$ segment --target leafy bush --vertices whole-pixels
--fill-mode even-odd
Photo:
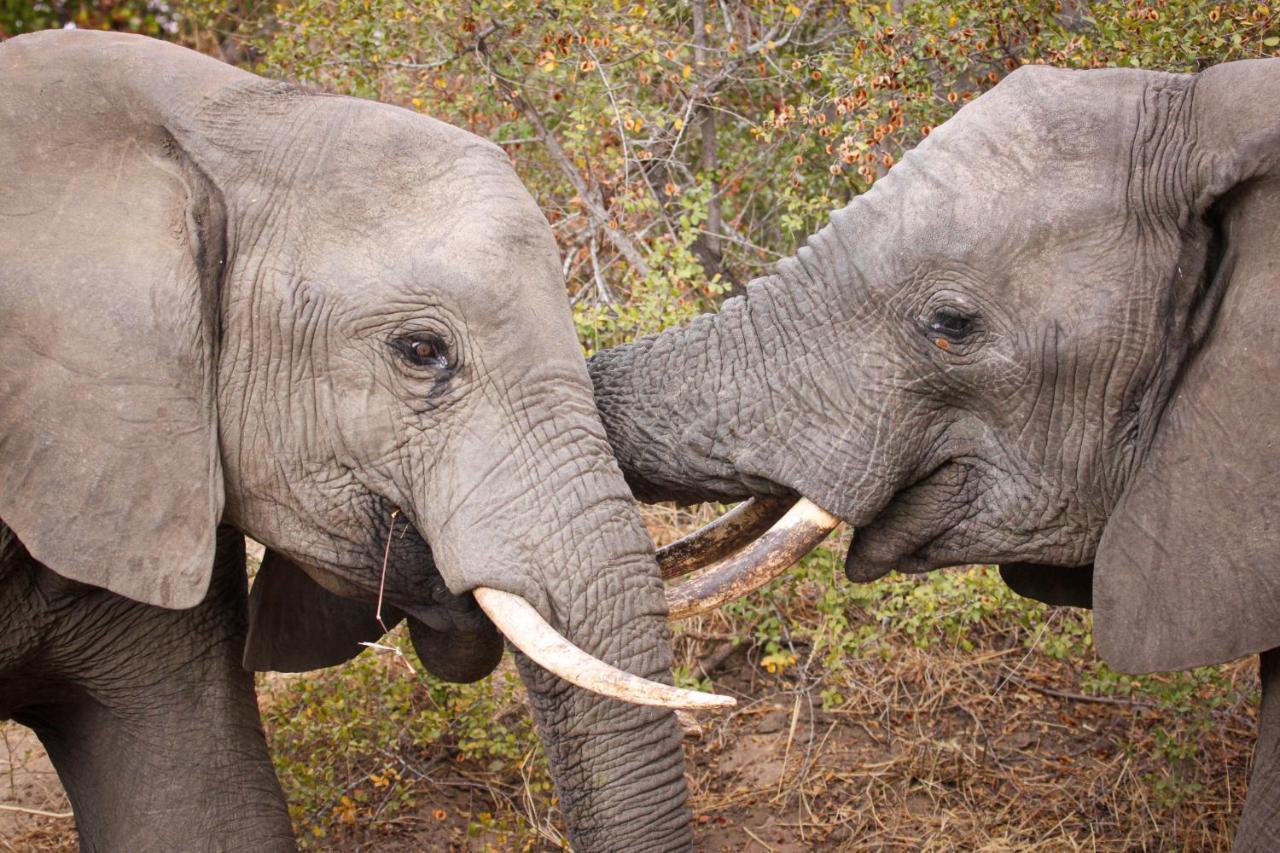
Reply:
[[[178,13],[176,7],[162,0],[33,0],[0,0],[0,38],[46,29],[71,26],[88,29],[116,30],[139,33],[164,38],[174,36],[178,31]]]
[[[500,780],[516,778],[531,795],[550,796],[551,784],[514,667],[505,665],[489,679],[470,685],[446,684],[423,671],[401,630],[382,642],[398,647],[417,671],[411,675],[395,655],[367,651],[345,666],[300,676],[261,676],[265,724],[270,734],[276,769],[287,794],[296,830],[304,841],[314,843],[335,831],[393,820],[403,807],[413,804],[420,785],[433,781],[428,771],[445,761],[469,763]],[[479,817],[474,832],[495,829]]]

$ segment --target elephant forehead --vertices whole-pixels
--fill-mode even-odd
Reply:
[[[845,212],[832,218],[864,219],[875,232],[894,235],[893,244],[904,248],[912,265],[929,265],[943,256],[990,269],[993,256],[1002,259],[998,266],[1081,240],[1089,241],[1093,231],[1119,231],[1130,212],[1130,149],[1143,126],[1142,77],[1121,76],[1126,83],[1119,93],[1105,88],[1100,103],[1095,103],[1088,75],[1042,69],[1007,87],[1003,83],[965,108],[929,136]]]
[[[390,105],[342,97],[311,96],[296,99],[286,111],[289,133],[276,133],[264,141],[262,130],[254,130],[251,156],[273,201],[281,201],[305,213],[314,224],[358,227],[410,217],[415,223],[444,222],[458,226],[460,214],[503,208],[541,217],[505,153],[487,140],[451,125]]]
[[[962,108],[955,116],[937,129],[920,147],[952,146],[976,137],[988,136],[985,144],[1015,153],[1022,158],[1025,169],[1041,164],[1087,162],[1100,154],[1113,154],[1132,142],[1132,131],[1142,118],[1144,94],[1151,88],[1185,85],[1186,76],[1125,69],[1104,69],[1084,72],[1040,66],[1023,66],[991,90]]]
[[[1028,65],[959,111],[904,158],[897,179],[930,185],[927,190],[912,190],[920,209],[954,210],[969,220],[996,212],[1014,210],[1043,218],[1066,215],[1070,211],[1095,213],[1098,203],[1123,196],[1135,143],[1159,121],[1146,97],[1150,89],[1186,85],[1182,76],[1125,70],[1079,72]]]

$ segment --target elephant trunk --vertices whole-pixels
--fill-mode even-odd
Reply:
[[[861,198],[832,216],[831,224],[810,237],[795,255],[780,262],[775,273],[749,282],[744,295],[727,300],[718,313],[705,315],[687,325],[598,353],[587,362],[600,414],[618,462],[637,497],[647,501],[734,501],[749,497],[803,497],[852,524],[870,516],[888,498],[878,481],[830,466],[797,463],[797,459],[862,460],[876,455],[867,444],[885,430],[876,428],[876,411],[865,404],[894,366],[871,363],[871,353],[849,355],[848,339],[862,335],[875,318],[860,315],[859,290],[886,274],[876,251],[856,247],[858,235],[872,233],[884,217],[877,207]],[[849,482],[859,483],[866,490],[849,490]]]
[[[629,704],[574,686],[520,653],[517,662],[545,748],[573,846],[577,850],[683,850],[692,845],[680,732],[673,712],[666,708]],[[560,620],[563,632],[578,647],[620,669],[653,680],[670,683],[670,639],[661,596],[648,581],[656,576],[656,565],[649,555],[635,555],[593,567],[598,573],[583,589],[571,594],[573,601]],[[646,603],[642,609],[619,618],[609,616],[635,607],[635,598]]]
[[[504,461],[478,464],[475,472],[455,472],[426,505],[451,508],[444,518],[425,516],[423,524],[436,564],[453,591],[476,590],[477,600],[518,648],[529,639],[493,602],[524,600],[535,612],[532,622],[544,622],[586,655],[633,676],[670,686],[671,651],[662,586],[651,544],[632,498],[611,455],[583,377],[574,383],[552,382],[556,413],[522,424],[519,430],[475,428],[466,434],[477,444],[459,448],[455,458]],[[577,850],[688,850],[691,838],[680,731],[671,708],[630,704],[579,687],[522,653],[517,662],[545,748],[572,843]],[[537,393],[536,382],[527,382],[524,393]]]
[[[703,567],[712,560],[723,560],[697,580],[667,593],[672,616],[679,618],[710,609],[762,586],[794,563],[844,519],[855,523],[872,516],[887,498],[886,479],[862,478],[866,491],[848,491],[849,477],[832,466],[798,465],[794,460],[812,455],[845,460],[870,458],[873,454],[863,444],[876,430],[858,428],[858,417],[866,415],[855,390],[875,384],[883,366],[837,362],[830,356],[840,348],[822,343],[824,333],[856,334],[857,318],[839,316],[852,301],[843,291],[857,286],[858,267],[847,258],[851,223],[871,215],[852,206],[840,214],[842,219],[815,235],[795,256],[781,263],[776,274],[750,282],[744,296],[727,301],[719,313],[701,317],[687,326],[598,353],[588,363],[599,410],[619,464],[637,496],[643,500],[714,501],[802,496],[783,517],[785,504],[766,499],[661,556],[663,576],[672,578]],[[740,553],[725,559],[726,552],[745,546]]]
[[[781,283],[771,278],[750,282],[747,295],[728,300],[719,313],[697,317],[691,324],[595,354],[588,363],[599,411],[619,465],[637,497],[647,501],[675,500],[686,503],[740,500],[753,494],[786,496],[789,491],[760,465],[752,465],[756,451],[786,437],[768,435],[773,430],[753,394],[756,389],[767,389],[777,353],[771,351],[777,340],[761,338],[773,325],[761,315],[777,310],[772,298],[780,294]],[[721,394],[728,387],[739,388],[740,394]]]

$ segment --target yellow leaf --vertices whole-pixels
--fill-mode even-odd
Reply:
[[[686,64],[682,70],[682,75],[684,79],[689,79],[692,75],[693,70],[691,65]]]
[[[684,122],[682,118],[678,117],[674,120],[674,128],[678,131],[682,130],[684,126]]]
[[[411,99],[412,105],[416,108],[421,109],[424,104],[423,98],[415,97]]]
[[[802,15],[801,9],[797,6],[793,4],[788,4],[786,11],[794,17],[798,18]]]

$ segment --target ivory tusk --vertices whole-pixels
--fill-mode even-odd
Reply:
[[[687,690],[651,681],[613,667],[579,649],[560,634],[524,598],[492,588],[478,587],[473,592],[477,602],[499,630],[522,652],[550,672],[579,687],[608,697],[635,704],[659,706],[677,709],[705,709],[731,707],[737,703],[732,697]]]
[[[685,575],[728,556],[761,536],[783,515],[788,507],[787,501],[775,499],[750,499],[740,504],[718,519],[690,534],[658,550],[657,557],[663,579],[668,580]]]
[[[713,609],[760,588],[794,564],[817,545],[839,524],[840,520],[806,499],[801,499],[767,532],[742,551],[710,568],[697,578],[667,590],[666,596],[670,619],[680,619]]]

